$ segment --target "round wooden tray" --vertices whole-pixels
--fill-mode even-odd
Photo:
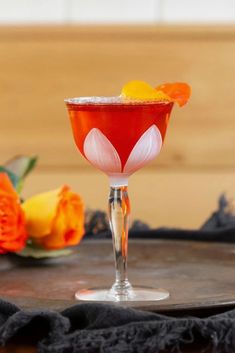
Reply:
[[[130,240],[129,245],[129,279],[133,285],[140,285],[165,288],[170,292],[170,298],[166,300],[157,302],[140,302],[122,303],[121,305],[159,312],[186,311],[200,309],[227,308],[235,306],[235,245],[211,243],[176,241]],[[111,241],[84,241],[73,255],[62,258],[50,260],[40,260],[22,259],[16,256],[1,256],[0,267],[0,297],[28,309],[46,308],[61,310],[79,302],[74,300],[74,293],[79,289],[93,287],[111,286],[114,278],[114,267],[112,245]]]

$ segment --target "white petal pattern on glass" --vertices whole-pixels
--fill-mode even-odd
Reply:
[[[162,143],[162,139],[161,134],[159,130],[156,125],[152,125],[140,138],[134,147],[130,154],[123,171],[124,173],[131,174],[137,170],[141,168],[156,157],[159,153],[161,149]]]
[[[105,135],[97,128],[93,128],[87,135],[84,142],[84,153],[87,159],[95,166],[103,171],[108,174],[113,173],[121,173],[121,161],[117,152],[115,148]]]

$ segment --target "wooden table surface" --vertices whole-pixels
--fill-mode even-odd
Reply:
[[[35,346],[24,344],[11,343],[4,347],[0,348],[0,353],[33,353],[38,352],[37,348]]]
[[[200,310],[235,305],[235,283],[230,279],[235,277],[235,245],[200,242],[149,240],[129,240],[129,278],[133,286],[143,286],[168,289],[171,297],[163,301],[122,303],[122,305],[140,309],[173,314],[177,311]],[[47,308],[58,310],[62,310],[77,303],[75,300],[74,295],[77,290],[95,287],[105,287],[110,288],[114,280],[114,264],[111,238],[110,240],[83,241],[71,256],[43,261],[5,256],[0,263],[0,297],[15,303],[24,309]]]

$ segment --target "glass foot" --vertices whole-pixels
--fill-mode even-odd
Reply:
[[[148,287],[136,287],[133,289],[131,288],[128,292],[122,295],[118,295],[111,290],[103,288],[98,288],[84,289],[79,291],[75,293],[75,297],[77,300],[92,301],[112,302],[135,301],[157,301],[167,299],[170,295],[168,291],[160,288],[155,289]]]

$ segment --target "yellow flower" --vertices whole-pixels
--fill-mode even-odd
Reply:
[[[64,186],[59,189],[39,194],[25,201],[22,206],[25,213],[26,221],[26,227],[29,235],[35,242],[47,249],[60,249],[68,246],[77,245],[81,240],[84,234],[84,206],[81,197],[77,194],[71,191],[68,186]]]

